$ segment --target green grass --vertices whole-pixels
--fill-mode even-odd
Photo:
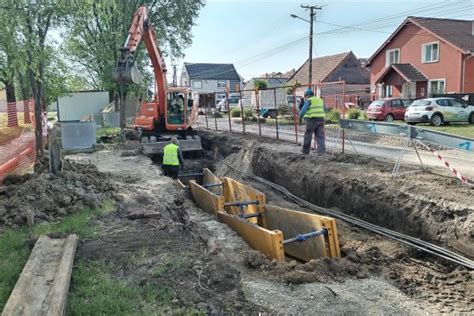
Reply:
[[[157,265],[153,268],[152,273],[153,276],[158,278],[163,277],[169,274],[173,274],[181,269],[186,268],[190,263],[190,258],[192,258],[192,255],[186,252],[183,252],[178,255],[173,255],[164,257]]]
[[[0,235],[0,310],[3,308],[28,258],[30,251],[27,245],[28,238],[36,238],[42,234],[61,234],[76,233],[81,238],[92,236],[95,232],[94,228],[91,224],[91,220],[103,214],[106,214],[116,209],[115,202],[110,199],[104,201],[101,207],[96,209],[88,209],[72,214],[65,216],[60,222],[54,223],[43,223],[35,225],[31,227],[24,227],[17,229],[8,229]]]
[[[474,124],[453,123],[446,125],[438,126],[433,126],[427,123],[425,124],[419,124],[415,125],[416,127],[423,128],[436,131],[447,133],[455,135],[474,139]],[[397,120],[391,123],[406,125],[406,122]]]
[[[279,118],[278,121],[278,125],[294,125],[294,121],[293,118],[288,119],[286,118]],[[265,123],[269,125],[276,125],[276,119],[270,118],[266,118],[266,122]]]
[[[106,128],[101,128],[97,130],[96,134],[97,138],[108,136],[119,136],[120,134],[120,128],[118,127],[104,127]]]
[[[0,310],[2,310],[18,278],[29,255],[29,250],[26,243],[28,234],[26,229],[21,229],[15,230],[11,229],[7,229],[4,233],[0,235]]]
[[[73,269],[73,285],[68,299],[67,314],[72,315],[148,315],[156,313],[157,303],[161,306],[170,306],[173,293],[171,289],[164,285],[158,288],[151,286],[151,285],[140,287],[131,284],[125,281],[116,279],[112,277],[111,268],[103,263],[95,262],[81,263]]]
[[[95,232],[95,228],[90,223],[91,220],[101,215],[109,213],[116,209],[115,201],[107,198],[99,208],[95,209],[86,209],[82,211],[65,216],[60,222],[54,223],[44,222],[32,227],[31,231],[33,236],[36,237],[43,234],[69,234],[73,233],[77,234],[79,238],[91,237]]]
[[[449,133],[455,135],[466,137],[474,139],[474,124],[451,124],[449,125],[445,125],[437,127],[436,126],[426,125],[417,125],[417,127],[419,127],[437,131],[442,132]]]

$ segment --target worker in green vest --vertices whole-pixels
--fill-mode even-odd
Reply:
[[[325,132],[324,128],[325,122],[325,112],[324,101],[319,97],[315,96],[312,90],[309,87],[304,93],[306,101],[303,107],[300,111],[299,116],[300,120],[304,117],[306,124],[306,129],[304,137],[303,147],[302,154],[309,154],[313,134],[315,135],[317,146],[318,154],[325,154]]]
[[[176,137],[171,137],[171,143],[165,146],[163,150],[163,163],[162,163],[165,176],[168,176],[177,180],[180,167],[184,169],[184,162],[183,158],[182,153],[178,145],[178,141]]]

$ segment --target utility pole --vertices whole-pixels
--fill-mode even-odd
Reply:
[[[309,21],[310,25],[309,46],[309,84],[313,85],[312,84],[312,62],[313,42],[313,26],[316,14],[316,10],[321,10],[322,8],[321,6],[311,5],[301,5],[302,8],[309,9],[310,11],[310,19]]]

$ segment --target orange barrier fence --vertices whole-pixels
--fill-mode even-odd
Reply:
[[[0,102],[0,183],[4,180],[7,175],[12,174],[20,174],[32,168],[36,158],[35,141],[33,118],[34,100],[25,100],[21,101],[8,103],[6,102]]]

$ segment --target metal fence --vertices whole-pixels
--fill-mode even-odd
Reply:
[[[332,110],[339,112],[342,118],[338,124],[326,124],[325,135],[326,148],[329,153],[334,154],[348,152],[383,158],[393,162],[392,176],[398,176],[404,160],[421,165],[420,171],[424,170],[427,165],[440,168],[448,167],[451,173],[465,184],[471,185],[471,181],[451,165],[448,159],[461,166],[462,171],[465,167],[470,172],[470,176],[474,178],[474,171],[469,165],[469,161],[473,162],[474,140],[408,125],[373,122],[358,120],[349,120],[344,118],[349,108],[345,103],[347,99],[342,83],[339,91],[332,87],[334,104],[328,107]],[[199,118],[195,126],[206,129],[236,133],[246,133],[301,145],[303,141],[305,130],[305,122],[298,122],[299,105],[298,100],[298,92],[304,91],[310,85],[303,85],[294,91],[286,104],[281,104],[276,97],[270,100],[271,102],[259,100],[259,93],[254,90],[248,91],[242,90],[231,104],[227,95],[225,102],[221,102],[222,112],[218,111],[219,106],[213,107],[209,105],[200,108]],[[255,93],[254,102],[248,101],[248,93]],[[282,87],[264,89],[277,94],[275,90]],[[311,148],[316,149],[314,138]],[[319,87],[313,84],[312,88],[316,91]],[[330,95],[326,94],[326,103]],[[443,150],[443,155],[438,154]]]

